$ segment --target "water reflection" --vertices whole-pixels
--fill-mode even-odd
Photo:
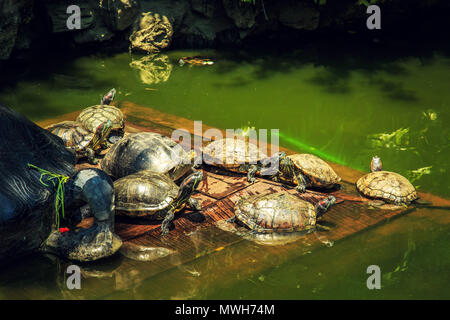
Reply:
[[[137,70],[138,70],[140,79],[142,83],[147,84],[156,84],[168,81],[170,77],[173,67],[169,60],[169,56],[162,54],[153,54],[151,55],[144,56],[138,59],[133,58],[129,66]]]

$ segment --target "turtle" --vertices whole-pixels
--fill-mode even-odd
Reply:
[[[93,133],[94,133],[100,124],[110,120],[112,124],[111,134],[107,137],[109,143],[104,146],[108,147],[111,144],[116,143],[124,134],[125,122],[123,113],[119,108],[109,105],[115,95],[116,91],[113,87],[102,99],[100,105],[91,106],[83,109],[76,119],[76,122],[80,123],[85,129]]]
[[[404,177],[398,173],[382,170],[381,160],[376,156],[372,158],[371,167],[371,172],[361,177],[356,183],[357,190],[363,195],[369,198],[379,199],[385,202],[392,203],[396,205],[406,205],[418,199],[417,193],[413,185]]]
[[[292,183],[296,185],[296,190],[301,193],[305,192],[307,187],[315,187],[328,189],[333,187],[341,181],[341,179],[327,163],[318,157],[312,154],[294,154],[287,156],[284,152],[280,152],[277,154],[278,158],[279,168],[278,175],[276,175],[275,180],[280,180],[284,182]]]
[[[315,205],[296,196],[285,192],[277,192],[268,194],[259,194],[239,199],[235,206],[234,216],[226,222],[231,223],[237,222],[237,224],[246,227],[239,232],[246,238],[255,239],[255,237],[265,244],[278,243],[287,239],[295,240],[298,236],[315,231],[317,218],[321,217],[328,209],[336,203],[335,197],[329,196],[321,200]]]
[[[45,129],[56,135],[62,139],[66,147],[75,151],[78,159],[79,159],[87,156],[89,163],[96,165],[98,161],[95,157],[96,154],[100,152],[102,148],[105,148],[107,138],[112,128],[112,120],[107,120],[106,122],[100,123],[93,134],[78,123],[73,121],[65,121],[48,126]]]
[[[244,139],[238,138],[227,138],[216,140],[210,143],[202,149],[204,163],[214,166],[233,172],[247,173],[247,181],[251,183],[257,182],[255,177],[257,174],[264,175],[269,174],[270,169],[266,172],[264,171],[268,166],[271,161],[271,159],[254,144]]]
[[[183,66],[184,64],[197,65],[212,65],[215,63],[210,58],[198,56],[193,56],[195,57],[184,57],[180,58],[178,62],[180,66]]]
[[[168,175],[150,170],[143,170],[119,179],[114,182],[116,215],[124,215],[130,217],[134,217],[145,218],[155,220],[163,220],[161,226],[161,235],[168,234],[170,222],[174,219],[174,213],[184,208],[186,204],[197,211],[201,211],[201,205],[197,200],[190,197],[197,188],[203,177],[201,171],[196,171],[184,179],[179,188]]]
[[[113,182],[107,174],[98,169],[82,169],[77,171],[75,167],[76,156],[64,146],[63,140],[35,124],[24,116],[5,106],[0,106],[0,258],[0,264],[5,264],[38,251],[53,253],[61,257],[78,261],[94,261],[114,254],[120,247],[122,242],[118,236],[114,234],[114,199]],[[80,218],[78,209],[86,204],[90,206],[94,219],[94,224],[88,229],[75,229],[74,227]],[[55,202],[58,195],[65,209],[65,218],[60,221],[63,226],[71,227],[68,232],[60,233],[55,218]],[[65,177],[64,182],[54,184],[58,177]]]
[[[101,168],[107,173],[115,179],[118,179],[140,171],[148,169],[157,172],[167,174],[175,181],[179,179],[189,172],[193,167],[193,163],[195,156],[194,152],[188,153],[178,144],[170,138],[158,133],[148,132],[132,133],[127,135],[109,149],[101,163]]]

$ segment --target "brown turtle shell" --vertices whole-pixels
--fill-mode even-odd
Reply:
[[[150,170],[144,170],[119,179],[114,182],[115,198],[115,208],[116,214],[134,217],[145,217],[159,220],[163,219],[166,213],[165,209],[167,209],[170,203],[177,197],[179,188],[167,175],[154,172]]]
[[[86,129],[80,124],[76,122],[72,121],[65,121],[58,123],[45,127],[45,129],[58,136],[63,140],[66,147],[75,149],[82,150],[88,146],[92,140],[94,134]]]
[[[244,199],[239,200],[235,207],[235,214],[237,219],[251,229],[259,233],[286,233],[300,231],[308,231],[314,229],[316,222],[316,214],[315,207],[309,202],[302,200],[295,196],[287,193],[276,193],[265,195],[254,195]]]
[[[325,161],[318,157],[314,155],[310,154],[294,154],[289,156],[299,170],[308,177],[312,184],[313,185],[319,187],[331,187],[340,182],[342,180],[329,165]]]
[[[184,151],[182,147],[170,138],[160,134],[151,132],[140,132],[127,135],[112,146],[105,156],[101,163],[101,168],[109,175],[116,179],[124,177],[142,170],[152,170],[155,172],[167,174],[175,181],[185,175],[192,167],[192,163],[190,155]]]
[[[124,116],[121,110],[116,107],[108,105],[96,105],[84,109],[77,117],[76,122],[80,123],[89,131],[94,133],[99,125],[106,122],[107,120],[111,120],[112,124],[112,131],[123,131],[125,125]]]
[[[407,204],[418,198],[417,192],[412,184],[404,177],[398,173],[386,171],[376,171],[363,176],[356,182],[356,186],[359,192],[361,192],[365,197],[382,199],[388,202],[395,203],[403,203]]]
[[[203,150],[203,159],[206,164],[217,166],[232,171],[239,171],[240,166],[244,164],[255,164],[265,158],[267,158],[267,155],[258,149],[256,145],[248,141],[242,139],[226,138],[224,139],[220,139],[210,143]]]

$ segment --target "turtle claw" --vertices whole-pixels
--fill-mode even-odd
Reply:
[[[305,193],[306,191],[306,190],[305,186],[301,185],[297,185],[296,188],[296,190],[300,193]]]

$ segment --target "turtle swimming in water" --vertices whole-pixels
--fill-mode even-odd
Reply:
[[[100,124],[110,120],[111,122],[111,132],[107,138],[108,142],[104,147],[108,147],[112,144],[115,143],[124,136],[125,121],[124,116],[121,110],[114,106],[109,105],[114,98],[117,91],[113,88],[102,98],[100,105],[96,105],[83,109],[76,119],[76,122],[80,123],[84,128],[90,132],[94,133]]]
[[[382,170],[381,160],[376,156],[372,158],[371,167],[371,173],[365,175],[359,179],[356,183],[357,190],[366,197],[375,199],[379,199],[385,202],[392,203],[399,205],[406,205],[418,199],[417,193],[413,185],[404,177],[398,173]]]
[[[89,163],[96,165],[98,161],[95,157],[96,154],[102,150],[102,148],[106,148],[107,143],[106,140],[112,128],[112,121],[108,119],[105,123],[100,123],[94,133],[87,130],[78,123],[73,121],[66,121],[51,125],[45,128],[50,132],[58,136],[63,140],[66,147],[74,150],[78,159],[85,157],[87,156]]]
[[[114,233],[114,196],[113,183],[107,174],[97,169],[84,169],[75,171],[76,156],[66,148],[62,140],[11,109],[0,105],[0,260],[0,264],[7,263],[15,259],[40,250],[53,253],[65,258],[80,261],[92,261],[112,255],[120,248],[122,242]],[[86,204],[90,205],[94,218],[94,225],[86,229],[74,229],[70,222],[79,220],[77,209]],[[70,227],[70,231],[62,233],[57,229],[55,207],[58,195],[66,215],[61,222]],[[48,170],[49,174],[44,173],[34,168],[42,168]],[[64,177],[64,182],[58,179]]]
[[[342,180],[327,163],[315,155],[309,154],[295,154],[287,156],[283,151],[277,154],[279,161],[279,172],[276,178],[284,182],[292,183],[296,185],[296,190],[302,193],[305,192],[307,187],[332,188]]]
[[[179,188],[167,175],[149,170],[144,170],[119,179],[114,182],[116,214],[132,217],[143,217],[155,220],[163,220],[161,226],[162,235],[168,234],[169,228],[169,224],[173,219],[176,212],[182,209],[187,205],[197,211],[201,211],[201,204],[195,199],[190,197],[197,188],[203,177],[201,171],[197,171],[185,178]]]
[[[124,177],[143,170],[151,170],[155,172],[167,174],[175,181],[187,174],[193,167],[195,153],[186,153],[181,146],[168,137],[157,133],[147,132],[131,133],[124,137],[107,152],[101,163],[102,169],[111,176],[116,179]]]
[[[224,139],[220,139],[210,143],[205,147],[203,149],[203,159],[206,164],[218,167],[229,171],[241,173],[246,173],[248,182],[252,183],[256,182],[255,176],[265,168],[269,162],[270,158],[264,153],[254,144],[240,138],[236,139],[232,138],[226,138]]]
[[[196,57],[184,57],[180,58],[178,62],[180,66],[183,66],[185,64],[195,65],[199,66],[208,65],[213,65],[214,63],[214,61],[213,61],[209,58],[198,56],[194,56]]]
[[[236,222],[246,227],[249,231],[244,233],[247,237],[251,236],[256,237],[264,243],[270,244],[277,241],[284,240],[288,237],[295,238],[297,236],[312,232],[316,229],[316,224],[317,218],[321,217],[327,210],[337,202],[333,196],[329,196],[316,204],[315,206],[309,202],[285,192],[279,192],[271,194],[259,194],[240,199],[235,206],[235,216],[229,222]]]

